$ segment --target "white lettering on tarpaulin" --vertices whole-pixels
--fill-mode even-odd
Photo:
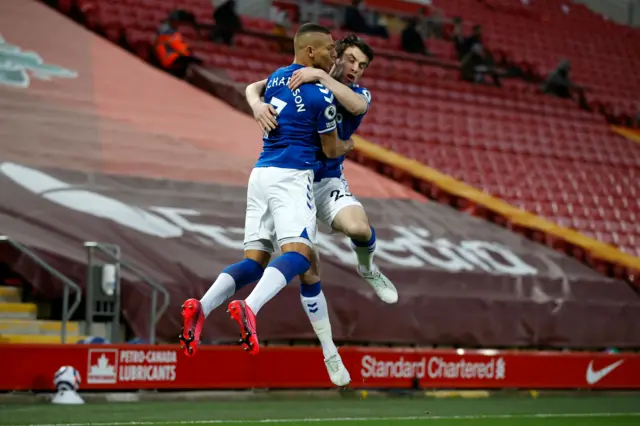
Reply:
[[[426,363],[426,359],[424,358],[417,362],[406,361],[403,357],[396,361],[379,361],[374,357],[366,354],[362,359],[362,365],[361,374],[363,378],[403,378],[410,379],[417,378],[421,379],[425,377]]]
[[[83,189],[76,189],[70,184],[38,170],[12,163],[6,162],[0,164],[0,171],[19,185],[34,193],[39,194],[44,198],[52,202],[76,211],[111,220],[121,225],[146,234],[164,238],[179,237],[183,235],[183,229],[159,216],[137,207],[126,204],[119,200]]]
[[[54,77],[61,78],[78,78],[78,72],[51,64],[46,64],[38,53],[31,51],[23,51],[19,46],[7,43],[4,38],[0,34],[0,85],[24,89],[29,87],[31,83],[30,71],[32,76],[40,80],[49,81]]]
[[[0,171],[17,184],[59,205],[77,211],[110,220],[139,232],[161,238],[180,238],[188,231],[204,236],[212,243],[234,250],[243,250],[243,228],[197,223],[201,214],[198,210],[158,206],[143,209],[104,195],[84,189],[76,189],[72,185],[37,170],[13,163],[0,163]],[[453,272],[476,271],[515,276],[537,275],[538,270],[527,263],[508,247],[498,243],[474,240],[465,240],[455,243],[445,238],[433,239],[429,230],[421,227],[395,225],[390,227],[396,235],[388,239],[377,238],[376,258],[396,266],[410,268],[434,267]],[[347,265],[356,259],[348,238],[318,234],[318,245],[320,254],[334,257]]]
[[[121,365],[119,371],[119,382],[144,381],[175,381],[176,377],[176,365]]]
[[[151,350],[147,351],[139,350],[120,350],[118,380],[121,382],[144,381],[176,381],[176,372],[177,358],[176,351],[171,350],[167,351],[157,351]]]
[[[514,253],[509,248],[497,243],[493,243],[484,241],[463,241],[460,243],[461,249],[479,256],[484,261],[494,270],[511,275],[535,275],[537,270],[524,262]]]
[[[537,274],[537,269],[527,263],[508,248],[499,244],[482,241],[469,240],[456,244],[446,239],[440,238],[434,241],[429,241],[430,234],[428,230],[419,227],[391,226],[399,235],[391,240],[378,239],[376,245],[376,256],[394,265],[405,267],[422,267],[429,265],[454,272],[480,270],[493,273],[520,276]],[[184,217],[196,217],[201,214],[195,210],[161,207],[151,207],[151,210],[161,214],[183,229],[204,234],[226,247],[239,250],[243,248],[243,235],[238,228],[228,228],[217,226],[196,224]],[[355,255],[351,249],[349,238],[343,237],[341,243],[345,250],[335,243],[336,238],[318,234],[318,244],[321,254],[334,256],[346,263],[351,263]],[[230,230],[238,235],[234,241],[226,234]]]
[[[168,381],[172,382],[176,380],[177,354],[176,350],[147,350],[89,349],[89,355],[87,376],[89,384],[115,384],[119,382],[146,381]]]
[[[506,363],[502,357],[496,360],[493,356],[488,362],[471,362],[467,361],[463,358],[456,362],[452,361],[448,362],[440,357],[434,356],[429,359],[427,366],[427,373],[429,378],[434,379],[483,379],[504,380],[506,375]]]
[[[463,358],[457,361],[445,361],[442,357],[434,356],[429,358],[423,357],[417,362],[406,361],[403,356],[394,361],[382,361],[370,355],[364,355],[361,362],[361,374],[363,378],[392,379],[402,378],[411,379],[415,378],[422,379],[427,377],[431,379],[460,379],[464,380],[481,379],[504,380],[506,376],[506,361],[501,357],[492,357],[486,362],[477,361],[471,362]]]
[[[215,242],[228,248],[238,250],[243,250],[244,246],[243,237],[244,239],[244,230],[241,228],[229,227],[225,227],[213,225],[198,224],[186,219],[186,217],[196,217],[201,215],[197,210],[163,207],[151,207],[151,210],[159,213],[184,230],[200,234],[208,237]],[[236,234],[234,238],[230,238],[226,233]]]
[[[120,362],[129,363],[171,363],[175,364],[177,361],[176,351],[150,351],[120,350]]]

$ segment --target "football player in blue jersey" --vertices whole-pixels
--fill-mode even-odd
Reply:
[[[348,236],[356,253],[359,274],[372,286],[378,296],[387,303],[397,303],[398,293],[391,281],[380,272],[373,262],[375,247],[375,231],[370,225],[363,206],[350,192],[343,171],[344,156],[334,159],[326,159],[321,169],[315,174],[314,191],[318,219],[331,228]],[[338,134],[341,140],[348,141],[358,128],[371,103],[371,94],[367,89],[356,84],[373,58],[375,53],[363,40],[354,35],[350,35],[336,43],[337,60],[329,74],[322,69],[306,68],[295,71],[288,86],[294,91],[305,83],[317,81],[332,92],[338,102],[337,115]],[[318,257],[315,251],[311,267],[302,277],[302,304],[322,345],[328,370],[333,382],[339,386],[349,377],[343,366],[332,338],[324,294],[320,290],[320,282]],[[281,125],[273,107],[260,99],[266,84],[264,80],[249,85],[246,91],[247,99],[253,110],[254,116],[264,131],[270,131]]]
[[[354,147],[338,140],[336,120],[337,112],[333,94],[321,84],[304,84],[292,91],[288,85],[294,71],[311,66],[329,72],[335,60],[335,45],[328,29],[314,24],[303,24],[294,37],[295,60],[293,64],[276,70],[267,80],[264,100],[274,108],[278,121],[278,127],[265,132],[263,138],[263,150],[249,178],[247,194],[247,209],[245,221],[244,260],[224,269],[201,300],[189,299],[182,306],[183,327],[180,337],[187,355],[195,355],[205,317],[243,286],[259,281],[246,300],[236,300],[229,304],[228,311],[240,328],[243,348],[255,355],[259,350],[255,318],[258,311],[297,275],[304,274],[310,267],[317,228],[313,186],[315,171],[322,167],[321,157],[338,158]],[[271,255],[277,243],[283,254],[271,262]]]

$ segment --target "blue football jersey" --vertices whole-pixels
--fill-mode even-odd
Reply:
[[[371,94],[367,89],[354,84],[351,86],[352,90],[365,98],[368,104],[366,112],[360,115],[353,115],[338,103],[336,118],[339,138],[345,141],[349,139],[357,130],[363,118],[371,105]],[[345,156],[334,159],[326,159],[320,169],[316,171],[315,178],[316,182],[328,177],[340,177],[342,173]]]
[[[271,104],[276,109],[278,125],[275,129],[265,134],[263,138],[263,150],[255,167],[272,167],[307,170],[318,170],[322,163],[323,156],[319,134],[330,132],[336,129],[336,117],[337,111],[333,94],[321,84],[304,84],[297,89],[292,91],[288,88],[288,83],[294,71],[304,67],[296,64],[276,70],[267,80],[264,101]]]

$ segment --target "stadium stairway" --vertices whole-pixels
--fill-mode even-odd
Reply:
[[[21,303],[20,289],[15,287],[0,286],[0,343],[61,343],[61,333],[62,325],[61,321],[54,321],[37,319],[37,306],[32,303]],[[68,322],[67,327],[67,343],[75,343],[85,337],[80,334],[80,328],[78,322]]]

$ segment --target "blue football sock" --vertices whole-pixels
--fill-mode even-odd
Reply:
[[[245,299],[247,304],[255,314],[270,300],[296,276],[306,272],[310,266],[309,260],[301,254],[296,252],[287,252],[271,262],[265,271],[262,277],[250,295]]]
[[[371,236],[368,242],[357,241],[352,239],[352,247],[355,251],[360,269],[364,272],[368,272],[372,270],[373,266],[373,259],[376,246],[376,236],[375,231],[373,227],[371,227]]]
[[[263,270],[260,264],[254,260],[250,259],[245,259],[240,262],[229,266],[224,269],[210,288],[205,294],[201,300],[204,316],[208,316],[211,312],[239,290],[246,285],[256,281],[263,275]]]

